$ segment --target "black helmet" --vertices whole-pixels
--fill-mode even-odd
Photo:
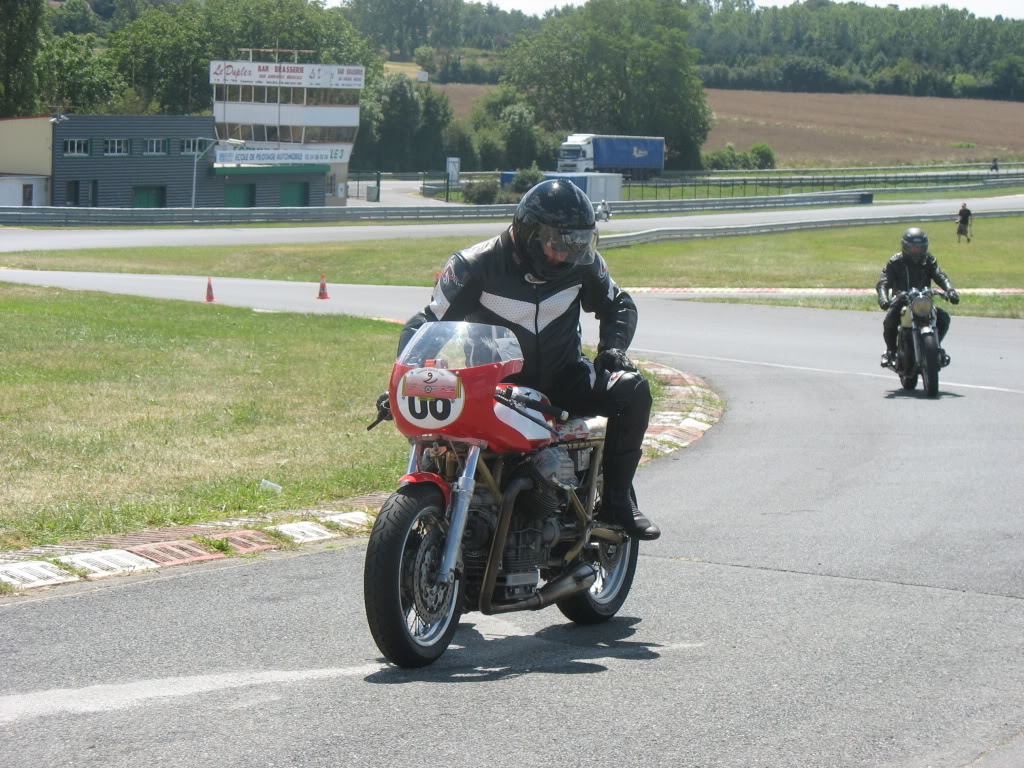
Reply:
[[[902,236],[902,252],[905,257],[918,264],[923,263],[928,251],[929,242],[926,234],[921,228],[913,227],[906,230]]]
[[[576,266],[594,263],[596,251],[596,232],[593,205],[585,193],[571,181],[558,179],[543,181],[526,192],[519,202],[513,218],[512,233],[518,251],[530,272],[542,280],[553,280]]]

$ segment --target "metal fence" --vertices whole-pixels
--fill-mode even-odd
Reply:
[[[148,208],[28,207],[0,207],[0,225],[23,226],[106,226],[223,225],[283,222],[311,224],[362,221],[411,221],[497,219],[509,219],[515,210],[515,204],[495,205],[458,205],[423,207],[382,207],[230,208]],[[683,212],[698,210],[802,207],[806,206],[872,203],[871,194],[859,192],[756,197],[730,200],[654,200],[613,203],[613,212],[630,214]]]
[[[827,229],[833,228],[901,223],[952,222],[951,214],[898,215],[858,219],[849,217],[821,220],[725,226],[717,227],[661,228],[631,233],[603,235],[599,238],[601,251],[653,242],[675,240],[689,240],[733,236]],[[1004,210],[973,213],[974,218],[990,218],[1010,216],[1024,216],[1024,210]]]
[[[1024,185],[1024,169],[989,174],[967,170],[957,172],[927,173],[858,173],[815,175],[798,174],[784,175],[745,175],[700,174],[677,176],[667,176],[641,181],[624,181],[622,196],[627,200],[642,198],[668,199],[742,197],[750,195],[778,195],[820,191],[867,189],[894,191],[911,188],[938,189],[962,188],[966,185],[980,185],[993,187]]]

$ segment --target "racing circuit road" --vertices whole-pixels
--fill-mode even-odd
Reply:
[[[1024,766],[1024,475],[1024,321],[955,317],[946,346],[954,362],[943,371],[938,401],[902,391],[894,374],[877,368],[881,314],[690,302],[663,295],[639,295],[640,325],[632,351],[704,377],[728,404],[722,421],[689,449],[641,468],[636,481],[641,502],[666,533],[643,548],[634,590],[616,621],[597,628],[570,627],[555,609],[493,617],[468,614],[449,653],[427,670],[407,672],[384,666],[366,628],[361,603],[363,543],[301,550],[50,590],[0,603],[0,766],[534,766],[614,761],[627,766],[883,766],[1005,768]],[[329,310],[404,318],[427,302],[427,289],[359,287],[350,303],[343,286],[333,286]],[[276,284],[220,280],[236,304],[262,305]],[[145,295],[174,296],[185,278],[146,277]],[[277,297],[278,308],[306,311],[316,300]],[[86,288],[93,277],[64,277]],[[33,282],[58,281],[39,272]]]

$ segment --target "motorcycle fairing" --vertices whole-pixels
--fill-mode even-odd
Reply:
[[[395,425],[403,435],[412,438],[428,435],[444,435],[454,439],[482,441],[494,452],[528,452],[551,442],[552,434],[520,416],[516,420],[498,414],[511,409],[494,402],[494,393],[504,378],[520,371],[522,367],[522,359],[450,370],[460,381],[460,394],[454,397],[440,398],[404,394],[406,376],[420,377],[421,366],[395,364],[389,388]]]

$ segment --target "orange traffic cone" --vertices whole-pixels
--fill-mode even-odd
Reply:
[[[208,278],[208,282],[205,301],[208,302],[214,302],[215,300],[212,285],[212,278]]]
[[[321,274],[319,290],[318,299],[331,299],[327,292],[326,283],[324,274]]]

